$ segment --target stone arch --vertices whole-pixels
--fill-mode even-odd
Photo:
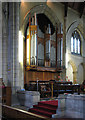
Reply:
[[[81,23],[80,23],[77,28],[78,28],[78,31],[79,29],[81,36],[82,34],[84,41],[85,39],[85,33],[84,35],[85,28],[83,24]]]
[[[66,44],[68,44],[66,48],[66,49],[70,54],[71,52],[71,44],[70,46],[71,43],[70,42],[72,33],[75,29],[76,27],[77,29],[78,23],[77,21],[74,21],[68,28],[66,32]]]
[[[41,13],[45,14],[50,20],[55,28],[57,23],[57,28],[61,27],[60,26],[60,22],[56,15],[54,15],[56,14],[52,12],[54,11],[50,10],[52,9],[47,6],[48,5],[43,4],[39,4],[41,5],[37,5],[30,9],[27,13],[24,18],[24,20],[22,24],[22,29],[21,27],[23,34],[26,28],[26,26],[28,23],[29,14],[31,14],[31,18],[34,14],[34,13],[38,14]]]
[[[66,33],[68,34],[69,32],[72,33],[73,32],[76,27],[77,29],[77,27],[79,23],[79,21],[73,21],[72,23],[67,29]]]
[[[74,62],[70,60],[69,63],[71,65],[73,69],[73,82],[75,85],[77,78],[77,68]]]
[[[83,45],[82,44],[84,38],[82,32],[82,31],[79,26],[80,26],[80,25],[79,21],[74,21],[68,28],[66,34],[66,44],[68,44],[66,49],[70,52],[68,53],[71,53],[71,38],[72,34],[74,31],[75,30],[79,33],[81,40],[81,56],[83,54],[82,51],[83,53],[82,49]]]
[[[72,81],[73,83],[73,68],[71,64],[69,63],[68,62],[68,66],[66,70],[66,76],[68,76],[68,80]],[[70,74],[69,75],[69,73],[70,73]]]
[[[79,23],[79,21],[75,21],[68,28],[66,33],[68,37],[68,34],[70,35],[69,37],[71,37],[72,34],[75,29],[79,34],[81,38],[82,41],[82,36],[83,36],[83,28],[81,28],[81,24]],[[70,34],[69,34],[70,33]]]
[[[82,63],[83,67],[84,73],[83,79],[85,80],[85,63]]]
[[[77,68],[74,62],[70,60],[69,63],[69,65],[70,63],[73,69],[73,72],[76,72],[77,70]]]
[[[83,63],[80,63],[78,66],[78,70],[77,74],[78,72],[77,77],[77,82],[78,84],[82,84],[84,79],[84,67]]]

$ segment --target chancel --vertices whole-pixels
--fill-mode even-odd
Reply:
[[[1,23],[0,25],[2,29],[2,35],[0,34],[1,39],[0,40],[0,118],[5,120],[12,119],[49,120],[53,120],[58,119],[62,120],[67,119],[67,120],[72,119],[85,119],[85,106],[84,108],[85,100],[85,33],[84,35],[85,27],[85,3],[83,0],[74,2],[67,1],[67,2],[53,2],[49,0],[45,1],[39,2],[20,0],[19,2],[15,1],[16,2],[0,2],[0,7],[1,11],[0,11],[2,18],[0,18]]]

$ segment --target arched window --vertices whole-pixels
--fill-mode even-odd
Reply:
[[[81,41],[79,33],[75,30],[72,34],[71,39],[71,53],[78,54],[80,55],[81,53]]]

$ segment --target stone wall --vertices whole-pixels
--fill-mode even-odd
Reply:
[[[71,94],[67,95],[66,100],[66,113],[65,113],[67,118],[68,117],[71,118],[69,117],[74,118],[83,118],[84,120],[85,114],[85,106],[84,108],[85,100],[85,95],[79,95],[81,96],[77,95],[69,95]]]
[[[68,12],[67,22],[67,26],[66,30],[67,28],[66,43],[67,48],[66,46],[67,59],[66,62],[67,66],[66,67],[68,72],[69,70],[69,66],[68,68],[69,64],[71,65],[73,70],[72,69],[73,73],[73,82],[75,83],[74,81],[76,80],[76,83],[79,83],[81,84],[84,79],[83,75],[84,73],[84,69],[83,65],[82,67],[79,66],[83,63],[84,53],[85,55],[84,50],[85,40],[83,34],[83,29],[84,31],[83,26],[83,21],[84,23],[83,19],[84,15],[82,18],[79,18],[79,13],[78,13],[73,10],[69,9]],[[75,55],[71,54],[71,38],[72,32],[76,29],[77,29],[81,38],[81,55]],[[79,71],[83,72],[82,73],[80,78],[79,79],[80,73]],[[69,79],[72,77],[68,74],[67,74]],[[76,71],[76,75],[75,73]]]

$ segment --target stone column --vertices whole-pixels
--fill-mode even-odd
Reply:
[[[8,27],[8,85],[10,85],[12,89],[12,105],[17,104],[18,104],[16,91],[24,87],[22,86],[24,85],[23,82],[24,81],[23,76],[23,67],[21,67],[21,65],[19,63],[19,26],[20,10],[20,3],[18,2],[10,2],[9,5],[9,12]]]
[[[24,80],[20,79],[19,78],[19,68],[20,70],[19,63],[19,51],[18,53],[19,45],[19,41],[18,43],[19,39],[19,12],[20,8],[19,7],[19,3],[17,2],[12,2],[10,3],[9,4],[9,26],[8,31],[9,29],[8,44],[8,71],[9,69],[8,73],[8,77],[9,83],[13,88],[15,88],[15,91],[14,90],[14,89],[12,91],[13,93],[19,88],[17,87],[22,87],[22,81]]]
[[[65,16],[64,18],[64,22],[63,35],[63,65],[64,69],[63,70],[64,76],[63,76],[65,80],[66,72],[66,22],[67,18]]]
[[[8,86],[11,85],[9,86],[14,86],[12,85],[13,79],[13,69],[12,71],[13,67],[13,59],[12,61],[13,57],[13,47],[12,49],[13,43],[13,3],[9,3],[9,15],[8,28]]]
[[[0,82],[2,79],[1,80],[2,77],[2,2],[0,2]],[[2,106],[0,104],[0,120],[2,116]],[[0,89],[0,96],[2,96],[2,89]]]
[[[66,17],[64,17],[64,24],[63,37],[63,64],[65,67],[66,55]]]
[[[2,78],[2,2],[0,2],[0,78]]]
[[[8,22],[7,21],[8,17],[7,19],[8,15],[7,12],[8,14],[7,9],[8,11],[7,7],[8,9],[7,4],[8,3],[3,3],[2,6],[3,4],[2,15],[2,50],[3,48],[2,60],[3,62],[2,67],[3,65],[2,69],[3,81],[6,86],[7,84],[7,41],[8,37],[6,36],[8,35],[7,32],[8,34],[7,30]]]
[[[85,80],[85,63],[83,63],[83,71],[84,75],[83,73],[84,77],[83,75],[83,80]]]

